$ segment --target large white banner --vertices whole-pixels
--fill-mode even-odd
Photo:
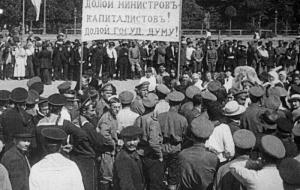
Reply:
[[[82,27],[82,41],[87,41],[103,39],[132,39],[145,40],[168,41],[172,41],[179,42],[179,23],[180,25],[179,16],[181,7],[180,0],[83,0]]]

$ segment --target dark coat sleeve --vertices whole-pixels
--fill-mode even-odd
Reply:
[[[136,190],[134,183],[132,179],[131,162],[130,160],[126,159],[122,159],[122,161],[116,162],[115,161],[115,165],[117,172],[117,176],[116,176],[119,180],[119,184],[120,190]]]

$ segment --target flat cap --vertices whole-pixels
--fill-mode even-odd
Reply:
[[[222,87],[221,83],[220,82],[215,80],[216,81],[209,82],[207,86],[207,89],[211,92],[215,92],[221,89]]]
[[[271,135],[266,135],[262,137],[261,141],[261,145],[264,152],[270,156],[275,157],[273,158],[281,159],[285,157],[286,151],[284,146],[282,142],[278,137]]]
[[[279,96],[271,95],[269,97],[265,99],[264,103],[266,108],[273,110],[278,110],[278,109],[280,106],[282,102],[281,101]]]
[[[57,86],[57,88],[60,92],[64,93],[63,92],[68,90],[71,89],[71,84],[72,86],[71,82],[67,81],[65,82],[64,82]]]
[[[134,94],[132,92],[128,91],[124,91],[119,94],[119,98],[122,104],[129,104],[133,101],[134,97]]]
[[[37,76],[36,76],[32,78],[27,81],[27,87],[30,88],[32,84],[39,82],[42,82],[41,78]]]
[[[13,89],[10,95],[10,100],[14,102],[19,103],[25,102],[28,96],[28,93],[26,89],[24,88],[18,87],[20,88],[17,88]]]
[[[191,131],[194,136],[198,138],[207,139],[212,133],[214,129],[214,126],[212,122],[206,118],[204,117],[196,117],[191,123]]]
[[[39,95],[43,94],[44,90],[44,84],[41,82],[37,82],[33,84],[29,87],[29,90],[36,90],[34,91],[38,92]]]
[[[293,129],[293,123],[289,120],[285,118],[281,118],[277,119],[277,128],[279,132],[286,133],[291,133]]]
[[[141,89],[148,88],[150,84],[150,82],[146,81],[144,82],[143,82],[135,86],[136,89]]]
[[[156,91],[166,95],[170,93],[171,91],[170,90],[166,85],[162,84],[158,84],[156,87]]]
[[[287,158],[283,160],[282,160],[278,168],[279,169],[279,173],[284,182],[290,185],[295,185],[299,186],[300,184],[300,180],[299,182],[300,176],[300,162],[297,160],[293,158]]]
[[[147,95],[148,96],[142,99],[142,104],[143,102],[144,107],[151,108],[155,107],[155,105],[156,105],[158,101],[158,97],[157,95],[153,93],[150,93]]]
[[[120,132],[120,136],[123,138],[132,138],[141,136],[143,134],[143,130],[139,127],[135,126],[129,126],[127,127],[121,130],[123,131]]]
[[[249,90],[249,94],[255,97],[262,97],[265,93],[263,88],[259,86],[254,86],[253,88],[252,86]]]
[[[51,127],[47,127],[49,128],[44,128],[41,130],[41,134],[46,140],[46,142],[51,143],[61,143],[67,139],[67,135],[64,130],[60,129],[61,128]]]
[[[217,97],[212,93],[208,90],[205,90],[200,93],[200,94],[202,98],[202,99],[212,101],[217,101]]]
[[[8,101],[11,93],[7,90],[0,90],[0,101]]]
[[[256,138],[253,132],[245,129],[241,129],[236,131],[235,131],[233,135],[233,139],[236,147],[240,148],[241,149],[250,149],[254,147],[256,143]]]
[[[56,106],[64,106],[66,103],[66,99],[63,95],[59,94],[52,94],[52,95],[48,97],[48,100],[49,104]]]
[[[26,100],[26,104],[37,104],[39,101],[39,96],[38,92],[37,92],[34,90],[29,90],[28,92],[28,96]]]
[[[195,96],[194,95],[202,93],[201,92],[201,90],[197,87],[193,85],[191,86],[190,86],[186,89],[185,94],[187,97],[187,98],[191,99]]]
[[[185,95],[183,93],[176,91],[172,91],[174,92],[169,93],[166,98],[168,100],[174,102],[181,102],[185,99]]]

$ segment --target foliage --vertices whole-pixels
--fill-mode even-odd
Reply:
[[[225,11],[225,15],[226,15],[231,18],[236,16],[237,14],[237,12],[235,8],[236,7],[230,6],[226,8]]]

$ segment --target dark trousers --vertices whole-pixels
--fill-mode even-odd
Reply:
[[[233,72],[235,67],[236,67],[236,60],[234,59],[227,59],[225,62],[225,69],[227,70],[231,70],[229,71]]]
[[[163,190],[164,188],[163,177],[164,179],[164,166],[163,162],[162,162],[157,159],[149,158],[145,157],[144,159],[143,157],[144,169],[144,174],[145,174],[147,190]]]
[[[11,63],[7,63],[9,64],[4,64],[3,67],[3,79],[10,78],[12,78],[13,72],[13,67]]]
[[[62,78],[63,67],[61,66],[55,66],[54,69],[54,74],[55,80],[61,80]]]
[[[35,76],[39,76],[40,78],[41,74],[41,71],[40,66],[35,65],[34,68],[34,70]]]
[[[33,62],[31,61],[27,61],[26,72],[27,79],[28,78],[32,78],[33,77],[35,73],[34,72]]]
[[[43,68],[42,70],[41,68],[41,74],[42,82],[47,85],[50,85],[51,83],[51,76],[49,70],[51,70],[47,68]]]
[[[126,80],[127,78],[128,71],[129,63],[123,62],[119,64],[120,76],[120,80]]]
[[[69,68],[69,79],[72,81],[78,81],[79,71],[79,66],[75,65],[70,65]]]
[[[165,166],[168,172],[167,179],[168,185],[178,185],[179,183],[179,175],[180,171],[179,170],[179,166],[178,153],[173,153],[175,154],[168,154],[164,156]]]
[[[97,177],[95,160],[91,158],[84,158],[79,156],[73,157],[75,156],[71,156],[71,158],[77,165],[81,173],[84,186],[84,189],[87,190],[96,190],[97,185],[96,181]]]
[[[64,64],[63,67],[63,78],[64,80],[68,80],[69,66],[68,64]]]

